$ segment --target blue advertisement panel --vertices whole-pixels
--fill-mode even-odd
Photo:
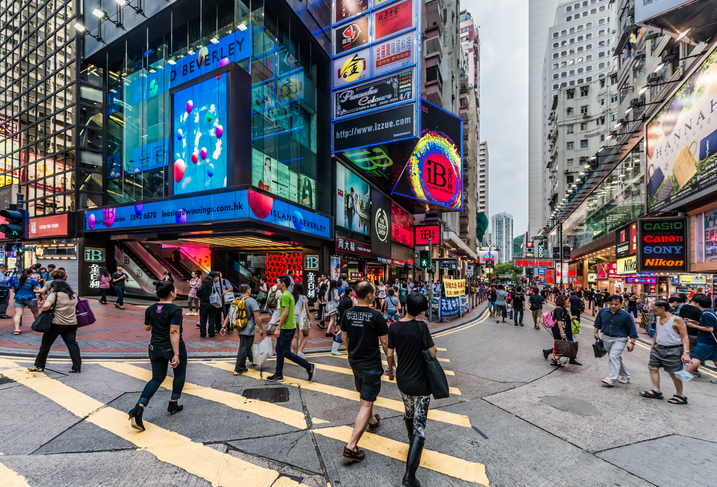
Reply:
[[[331,222],[330,218],[252,190],[240,190],[131,205],[89,211],[85,212],[85,230],[90,231],[143,228],[172,225],[181,225],[249,219],[324,238],[331,238]]]
[[[453,298],[440,298],[440,316],[442,317],[453,316],[459,314],[461,310],[460,305],[460,297],[455,297]]]
[[[228,135],[226,131],[227,123],[227,72],[173,94],[174,96],[173,153],[174,194],[184,194],[213,189],[219,189],[227,186]]]

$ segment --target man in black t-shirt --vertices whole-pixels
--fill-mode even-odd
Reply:
[[[357,416],[355,426],[349,442],[343,452],[343,460],[349,462],[360,462],[365,458],[365,452],[356,446],[367,426],[373,434],[380,424],[380,416],[372,413],[372,408],[381,388],[381,379],[384,372],[381,360],[379,342],[387,354],[388,342],[388,327],[382,314],[369,306],[375,301],[375,288],[369,281],[360,281],[355,290],[358,301],[357,305],[345,311],[341,319],[342,340],[348,351],[350,365],[353,371],[356,388],[360,394],[360,410]],[[389,377],[394,378],[391,371]]]
[[[112,284],[116,292],[117,296],[117,300],[115,304],[115,308],[123,309],[123,298],[126,280],[128,279],[128,275],[123,272],[123,266],[118,265],[115,272],[111,278]]]

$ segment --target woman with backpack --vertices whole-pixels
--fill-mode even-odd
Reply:
[[[551,330],[554,340],[560,340],[573,341],[571,321],[571,316],[565,308],[566,300],[563,295],[557,295],[555,299],[555,307],[551,314],[553,325],[551,329],[547,322],[545,323]],[[546,361],[551,354],[553,354],[551,365],[560,367],[564,367],[565,363],[561,362],[560,356],[554,353],[554,348],[550,349],[544,349],[543,354]],[[567,363],[575,365],[583,365],[571,358]]]
[[[32,372],[44,371],[49,352],[57,337],[61,336],[69,352],[72,362],[72,367],[68,373],[81,373],[81,359],[79,346],[76,340],[77,324],[76,310],[78,298],[68,283],[60,275],[64,276],[64,271],[57,270],[52,273],[55,280],[51,281],[49,293],[43,306],[43,312],[54,308],[54,314],[51,327],[47,332],[43,333],[41,345],[33,366],[27,369]]]
[[[199,313],[200,319],[198,325],[200,329],[200,338],[206,338],[208,333],[209,338],[214,338],[217,326],[217,317],[219,313],[219,308],[214,307],[211,303],[211,296],[214,291],[214,280],[212,275],[208,274],[203,280],[196,294],[199,299]]]
[[[399,300],[394,289],[390,288],[388,291],[388,296],[385,302],[384,308],[383,310],[386,316],[387,320],[392,321],[396,321],[400,316],[401,305]]]
[[[29,307],[35,320],[39,316],[37,295],[35,293],[40,291],[40,287],[36,280],[30,278],[32,269],[24,269],[19,278],[13,277],[9,282],[10,286],[14,292],[13,305],[15,312],[13,317],[14,335],[21,335],[20,325],[23,312],[25,307]]]
[[[326,303],[325,308],[325,318],[330,319],[326,336],[329,337],[335,337],[338,333],[337,326],[337,316],[340,297],[337,287],[337,283],[335,280],[331,280],[325,296]]]
[[[99,272],[99,286],[101,293],[101,297],[99,301],[100,304],[107,304],[107,291],[110,287],[111,281],[111,276],[106,267],[102,267]]]
[[[167,411],[171,414],[182,411],[184,406],[177,404],[185,383],[187,362],[187,353],[182,337],[182,323],[183,317],[181,308],[173,303],[176,293],[173,281],[166,280],[154,281],[156,294],[160,301],[148,307],[145,312],[145,330],[150,331],[149,357],[152,369],[152,379],[146,384],[136,405],[129,413],[129,417],[132,427],[140,431],[145,431],[142,418],[145,407],[164,381],[167,375],[167,366],[172,367],[174,375],[171,398],[168,404]]]
[[[305,359],[304,349],[308,341],[311,325],[310,314],[308,306],[308,299],[304,293],[304,288],[302,282],[295,282],[292,294],[295,301],[294,311],[295,315],[295,320],[298,330],[302,333],[296,333],[292,343],[292,348],[295,354]]]

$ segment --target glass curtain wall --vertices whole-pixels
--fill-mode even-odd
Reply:
[[[165,197],[169,194],[169,163],[172,158],[171,147],[170,93],[161,86],[171,86],[169,65],[186,56],[201,56],[201,50],[238,30],[252,29],[253,56],[239,63],[252,76],[252,154],[233,154],[234,158],[251,157],[253,167],[251,181],[256,186],[302,205],[315,208],[317,153],[317,64],[327,59],[311,35],[283,2],[267,0],[203,0],[171,7],[168,13],[165,32],[158,32],[158,23],[127,36],[120,49],[107,51],[106,157],[107,205]]]
[[[75,17],[72,0],[49,2],[30,0],[22,2],[0,1],[0,137],[0,186],[18,184],[28,203],[26,207],[31,217],[56,214],[74,210],[75,132],[75,110],[77,61],[75,56],[76,36],[73,26]]]
[[[644,153],[642,141],[633,151],[629,152],[626,156],[567,220],[563,223],[563,231],[565,244],[577,249],[594,241],[606,235],[620,227],[638,218],[643,211],[644,207],[643,194],[641,190],[644,172],[644,162],[640,155]]]

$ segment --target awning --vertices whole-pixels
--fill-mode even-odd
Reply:
[[[451,231],[443,231],[443,244],[451,248],[455,251],[462,254],[471,259],[475,260],[479,257],[476,252],[472,250],[462,241],[458,235]]]

